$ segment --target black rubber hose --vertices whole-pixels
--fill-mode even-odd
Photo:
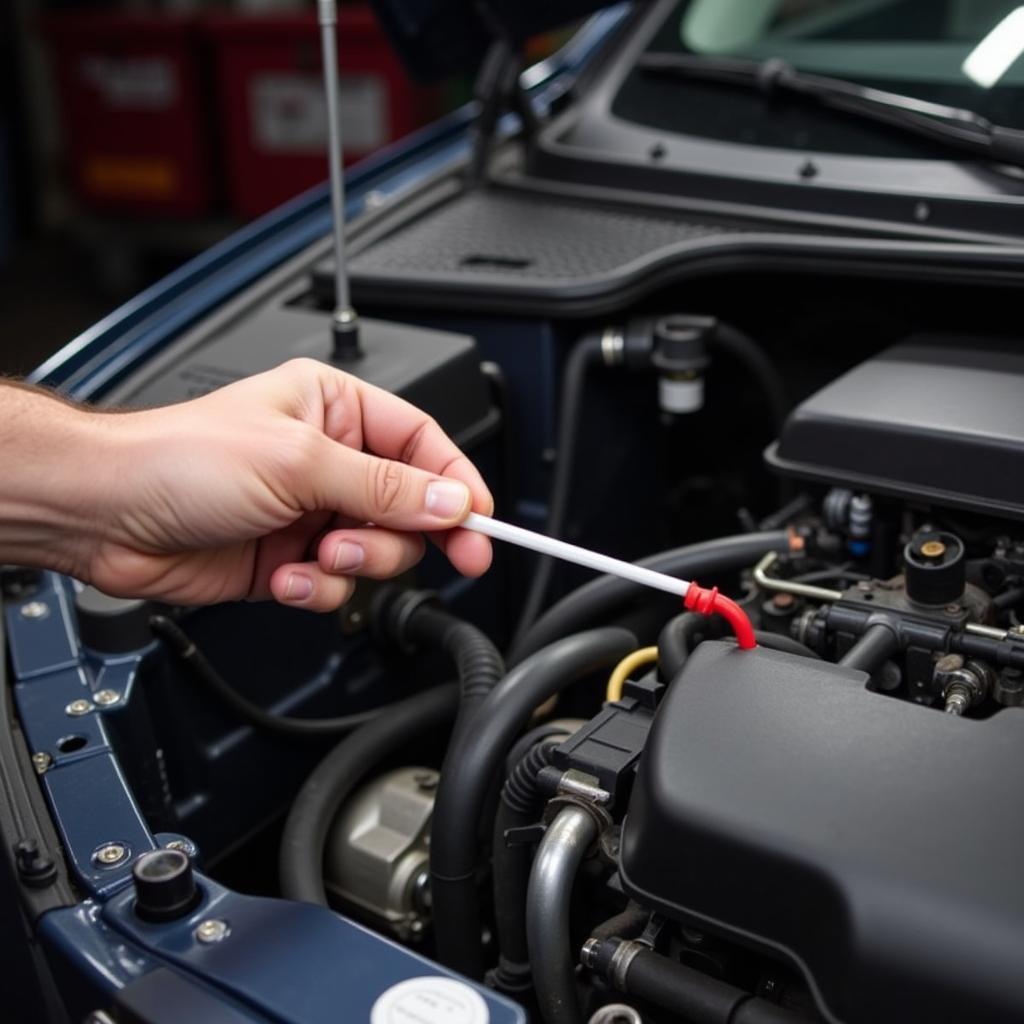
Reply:
[[[418,599],[425,596],[418,592],[408,592],[410,600],[418,601],[407,615],[403,614],[402,595],[395,601],[393,621],[400,625],[401,635],[395,637],[401,641],[442,650],[450,656],[455,664],[460,682],[460,705],[453,734],[457,735],[470,722],[485,698],[505,674],[504,662],[496,647],[480,629],[440,608]]]
[[[436,795],[431,831],[431,869],[435,932],[438,957],[442,963],[475,979],[482,976],[481,922],[476,879],[478,856],[476,837],[490,790],[518,733],[524,728],[535,708],[577,680],[616,663],[637,647],[636,637],[626,630],[609,627],[569,636],[546,647],[509,672],[484,701],[474,719],[473,728],[460,733],[449,746]]]
[[[574,346],[565,363],[561,390],[554,473],[550,490],[545,532],[550,537],[561,538],[565,528],[580,425],[586,377],[591,368],[600,363],[602,356],[600,336],[586,336]],[[541,556],[536,563],[533,575],[513,637],[513,647],[532,625],[543,609],[550,585],[555,561],[547,556]]]
[[[231,686],[212,665],[185,632],[167,616],[157,615],[149,619],[153,632],[167,643],[183,664],[189,668],[195,677],[240,718],[257,728],[294,738],[307,738],[321,736],[334,736],[351,731],[376,719],[385,711],[397,705],[388,705],[344,716],[327,718],[298,718],[272,713],[249,700]]]
[[[601,576],[572,592],[549,609],[513,649],[507,663],[514,666],[555,639],[605,621],[637,597],[651,592],[640,585],[614,577]],[[668,574],[696,580],[702,584],[713,582],[713,577],[751,566],[769,551],[786,552],[789,548],[789,536],[785,529],[726,537],[674,549],[645,558],[638,565]]]
[[[776,436],[780,435],[791,406],[785,383],[775,364],[758,344],[747,335],[731,325],[719,322],[710,339],[712,350],[717,349],[726,352],[743,365],[763,392],[771,417]]]
[[[526,931],[525,908],[532,852],[528,844],[508,845],[504,839],[507,831],[533,824],[539,820],[545,798],[538,785],[538,774],[551,763],[552,753],[563,737],[549,737],[534,745],[517,764],[503,786],[494,825],[492,849],[492,871],[495,923],[499,952],[499,963],[492,980],[497,989],[511,995],[520,995],[532,987]]]
[[[634,938],[641,935],[646,927],[651,917],[651,912],[635,902],[631,900],[622,911],[598,925],[592,931],[592,937],[601,940],[617,936],[623,938]]]
[[[785,1008],[757,997],[739,988],[679,963],[636,943],[631,943],[626,947],[632,955],[624,972],[610,969],[612,958],[623,945],[619,938],[602,941],[588,952],[588,960],[596,971],[625,992],[639,997],[668,1011],[673,1017],[689,1021],[693,1024],[795,1024],[806,1019]]]
[[[858,669],[872,674],[880,668],[883,663],[894,655],[900,648],[900,642],[894,631],[886,625],[876,622],[867,629],[839,661],[840,666]]]
[[[821,660],[821,656],[810,647],[786,635],[770,631],[756,630],[755,635],[758,645],[770,649],[813,659]]]
[[[697,635],[711,633],[717,634],[721,632],[714,620],[692,612],[686,612],[668,621],[660,632],[657,643],[659,675],[664,682],[671,682],[679,674],[694,646]],[[820,655],[809,647],[785,635],[765,630],[755,630],[755,637],[759,646],[769,649],[820,660]]]
[[[1005,610],[1014,607],[1024,601],[1024,587],[1016,587],[1016,588],[1008,590],[994,597],[992,603],[995,608],[999,610]]]
[[[323,905],[327,904],[323,880],[323,855],[328,831],[337,812],[359,783],[385,758],[418,737],[443,728],[454,719],[459,699],[458,686],[453,683],[430,689],[389,705],[387,714],[364,726],[338,743],[306,780],[293,803],[285,824],[281,842],[279,872],[282,893],[286,898]]]
[[[666,683],[675,679],[682,669],[693,648],[696,635],[708,627],[708,617],[692,612],[686,612],[669,620],[662,629],[657,639],[659,676]]]

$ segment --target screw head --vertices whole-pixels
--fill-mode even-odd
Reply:
[[[102,867],[111,867],[126,861],[130,852],[125,844],[118,842],[112,842],[99,847],[93,854],[94,863]]]
[[[221,941],[229,935],[230,931],[228,923],[221,919],[208,919],[201,922],[195,929],[194,935],[197,941],[204,944],[211,944]]]
[[[191,858],[195,856],[196,852],[196,847],[192,842],[186,839],[173,839],[164,844],[164,848],[179,851]]]
[[[44,618],[49,615],[49,607],[45,602],[37,601],[30,601],[20,607],[20,615],[24,618],[32,620],[36,620]]]
[[[73,717],[79,717],[88,714],[93,710],[94,706],[91,701],[81,698],[73,701],[68,704],[65,709],[66,714]]]
[[[111,689],[103,689],[93,694],[93,699],[96,704],[104,707],[112,705],[120,701],[122,697],[120,693]]]
[[[1009,632],[1016,636],[1024,636],[1024,624],[1018,624],[1010,627]]]
[[[52,765],[53,761],[52,756],[46,751],[37,752],[32,755],[32,762],[37,774],[43,775]]]

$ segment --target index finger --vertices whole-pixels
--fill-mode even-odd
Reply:
[[[349,378],[358,402],[364,447],[375,454],[411,465],[437,475],[453,477],[466,484],[471,492],[473,510],[485,514],[492,514],[493,499],[479,471],[431,416],[398,396],[354,377]]]

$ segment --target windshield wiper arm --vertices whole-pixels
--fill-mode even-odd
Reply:
[[[768,95],[776,92],[792,94],[825,106],[904,130],[938,143],[955,147],[984,159],[1024,167],[1024,131],[995,124],[974,111],[930,102],[913,97],[860,85],[851,81],[798,71],[784,61],[774,58],[764,61],[670,53],[651,52],[641,56],[636,67],[645,74],[725,83],[758,90]]]

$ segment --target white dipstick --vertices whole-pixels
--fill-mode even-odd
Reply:
[[[602,573],[616,576],[638,584],[679,596],[684,598],[690,586],[689,582],[601,554],[476,513],[470,513],[462,523],[461,527],[525,548]]]

